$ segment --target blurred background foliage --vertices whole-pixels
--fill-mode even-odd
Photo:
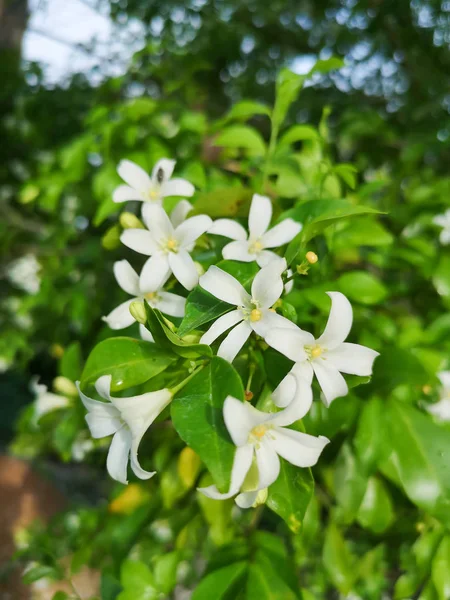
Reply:
[[[62,514],[49,529],[36,526],[24,542],[19,558],[40,563],[27,579],[64,575],[59,558],[73,556],[73,573],[85,562],[103,570],[102,598],[132,599],[136,589],[155,590],[145,598],[168,597],[177,582],[190,589],[198,583],[200,568],[193,557],[212,555],[205,575],[224,569],[211,585],[215,591],[223,580],[223,598],[240,598],[234,588],[249,580],[262,598],[299,598],[294,579],[300,573],[303,598],[399,598],[448,600],[449,546],[448,425],[437,424],[423,409],[438,398],[436,373],[450,365],[450,250],[440,246],[432,218],[450,208],[450,2],[417,0],[267,1],[195,0],[191,2],[132,0],[90,2],[113,20],[118,30],[137,18],[144,30],[146,43],[134,55],[125,73],[112,77],[105,71],[78,73],[50,86],[40,65],[20,60],[20,40],[27,21],[26,1],[0,2],[1,29],[0,147],[1,343],[1,410],[2,444],[9,442],[17,421],[13,452],[29,458],[43,456],[68,462],[84,457],[83,443],[87,436],[80,404],[66,387],[69,408],[46,415],[36,429],[31,405],[18,418],[19,410],[31,400],[28,381],[37,373],[49,387],[57,374],[73,382],[94,343],[112,335],[100,319],[123,298],[112,276],[112,262],[127,255],[118,240],[124,222],[110,196],[119,181],[115,168],[121,157],[133,160],[149,170],[162,155],[177,158],[177,173],[195,183],[197,204],[215,217],[230,215],[236,198],[261,185],[258,173],[261,146],[270,136],[267,106],[273,106],[276,77],[283,65],[306,74],[319,59],[321,67],[308,77],[283,126],[280,145],[268,175],[267,192],[279,201],[280,210],[297,203],[338,200],[374,207],[387,215],[343,220],[315,236],[310,246],[321,259],[304,284],[290,295],[288,303],[305,327],[325,318],[324,290],[341,289],[354,304],[357,340],[382,352],[371,383],[336,401],[328,412],[318,402],[305,420],[307,431],[334,439],[315,475],[317,483],[300,535],[294,535],[265,511],[232,516],[232,503],[214,504],[194,492],[200,468],[166,429],[156,433],[152,441],[153,465],[164,472],[160,493],[152,482],[112,490],[115,500],[105,504],[105,482],[90,490],[105,455],[94,451],[80,480],[84,500],[96,498],[97,507]],[[436,505],[417,491],[420,480],[440,489]],[[275,591],[269,596],[256,585],[262,571],[270,572]],[[207,576],[194,600],[211,598]],[[16,260],[32,256],[36,258],[22,266]],[[260,518],[265,531],[255,531]]]

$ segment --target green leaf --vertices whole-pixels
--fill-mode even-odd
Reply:
[[[430,383],[430,377],[420,361],[409,351],[404,349],[393,347],[384,347],[380,355],[376,360],[371,383],[371,387],[378,392],[384,392],[391,393],[394,388],[402,384],[407,384],[410,386],[421,386]]]
[[[343,67],[345,63],[341,58],[334,56],[329,57],[331,58],[325,59],[321,59],[317,61],[309,73],[310,75],[315,73],[326,74],[332,70],[339,69]]]
[[[323,548],[323,564],[332,582],[342,594],[346,595],[351,591],[356,576],[356,572],[354,566],[354,560],[340,531],[335,524],[330,523],[325,535],[325,540]]]
[[[355,519],[359,509],[365,493],[367,484],[367,477],[364,473],[357,459],[352,452],[349,445],[347,443],[342,446],[335,465],[334,472],[334,487],[339,510],[340,521],[349,524]]]
[[[373,275],[365,271],[352,271],[341,276],[337,281],[340,291],[350,299],[361,304],[370,305],[378,304],[384,300],[388,294],[388,290],[380,280]]]
[[[383,481],[375,477],[371,477],[368,482],[364,497],[358,511],[357,520],[364,528],[369,529],[376,534],[380,534],[390,527],[395,517],[392,499]]]
[[[160,597],[155,585],[154,578],[150,570],[143,562],[128,560],[123,563],[121,570],[121,582],[124,588],[116,600],[156,600]]]
[[[435,287],[437,291],[441,296],[450,297],[450,254],[443,254],[440,259],[439,263],[433,275],[432,280]]]
[[[163,593],[168,596],[174,588],[177,582],[177,568],[180,561],[180,556],[178,551],[174,551],[157,558],[154,565],[154,575],[156,587]]]
[[[432,579],[438,595],[439,600],[448,600],[450,597],[450,535],[446,535],[442,540],[436,553],[433,559],[432,568]]]
[[[100,377],[104,375],[112,375],[111,391],[117,391],[143,383],[165,370],[177,358],[173,354],[155,345],[144,341],[126,337],[120,337],[106,339],[95,346],[88,358],[81,379],[82,388],[93,383]]]
[[[266,504],[271,510],[280,516],[294,533],[299,533],[305,513],[311,498],[314,487],[314,481],[310,469],[306,468],[299,468],[292,465],[280,457],[281,468],[279,476],[275,482],[268,488],[268,496]]]
[[[202,513],[209,527],[209,534],[215,545],[220,546],[230,542],[232,540],[234,532],[232,514],[235,505],[233,497],[219,502],[210,498],[197,491],[197,501],[200,507]],[[198,487],[207,487],[213,483],[213,481],[209,473],[205,473],[201,479]]]
[[[41,579],[46,578],[53,579],[55,580],[60,579],[61,575],[55,567],[43,565],[38,565],[28,570],[23,574],[22,580],[25,585],[29,585]]]
[[[307,125],[295,125],[291,127],[282,135],[278,144],[279,146],[290,145],[299,141],[314,140],[321,140],[318,131],[314,127]]]
[[[99,206],[96,212],[93,220],[94,226],[98,227],[109,217],[114,214],[117,214],[120,210],[120,205],[112,200],[112,198],[106,197],[103,201]]]
[[[66,592],[62,591],[58,591],[53,595],[52,600],[69,600],[70,597],[69,596]]]
[[[265,115],[270,117],[271,113],[271,109],[267,105],[251,100],[242,100],[234,105],[230,110],[224,117],[223,121],[242,120],[246,120],[256,115]]]
[[[367,217],[361,217],[353,221],[343,229],[334,234],[333,242],[335,251],[344,250],[350,247],[369,246],[377,247],[382,246],[386,246],[392,244],[394,239],[393,235],[382,225],[373,218]]]
[[[359,418],[358,427],[353,442],[354,447],[360,463],[369,474],[375,471],[379,461],[385,458],[385,454],[390,451],[388,439],[386,438],[385,415],[385,403],[380,399],[375,397],[365,403]]]
[[[196,286],[190,293],[187,299],[185,315],[178,331],[179,335],[183,336],[204,324],[219,317],[233,308],[230,304],[221,301],[201,288],[200,286]],[[258,271],[257,263],[247,263],[223,260],[216,265],[234,277],[245,287],[249,285]]]
[[[338,175],[353,191],[356,186],[357,181],[356,179],[356,175],[358,171],[354,165],[350,164],[339,164],[333,168],[334,173]]]
[[[244,125],[232,125],[222,130],[220,134],[214,139],[214,145],[217,146],[230,148],[243,149],[247,150],[250,155],[257,156],[264,156],[266,152],[266,144],[260,133],[254,128]]]
[[[226,361],[218,357],[213,357],[210,363],[198,373],[192,379],[174,398],[171,405],[171,413],[174,426],[180,436],[200,457],[206,465],[219,489],[227,490],[229,486],[231,470],[235,451],[235,447],[230,438],[223,420],[223,404],[226,397],[231,395],[238,399],[243,400],[244,394],[242,383],[235,369]]]
[[[213,218],[226,217],[244,217],[248,215],[251,201],[253,194],[251,190],[241,187],[237,187],[218,189],[203,193],[197,195],[193,210],[191,214],[206,214]]]
[[[297,75],[285,67],[278,73],[276,84],[276,94],[275,103],[272,116],[272,126],[277,131],[282,124],[292,103],[294,102],[302,87],[306,77],[301,75]]]
[[[194,359],[201,356],[208,357],[212,356],[212,351],[210,347],[206,345],[184,341],[181,337],[173,332],[168,326],[164,318],[160,312],[151,308],[145,300],[145,305],[147,316],[147,325],[152,334],[157,345],[182,357],[187,358]]]
[[[447,431],[438,426],[429,416],[408,405],[392,399],[387,406],[388,414],[387,425],[392,448],[393,458],[395,462],[400,480],[406,494],[417,506],[427,511],[448,526],[450,522],[450,437]]]
[[[246,574],[248,565],[245,561],[240,561],[212,572],[205,577],[195,589],[192,596],[192,600],[232,600],[237,597],[237,594],[241,587],[242,582]]]
[[[346,200],[312,200],[303,203],[281,214],[278,221],[280,221],[286,218],[291,218],[303,224],[303,230],[289,245],[286,254],[286,259],[290,265],[293,261],[308,241],[319,234],[327,227],[341,220],[365,214],[380,214],[380,211],[367,206],[353,204]],[[301,239],[301,244],[299,247],[299,239]]]
[[[272,568],[269,561],[263,565],[256,563],[250,565],[249,570],[245,596],[246,600],[298,600],[298,596],[292,591],[285,581],[279,577],[278,573]]]
[[[79,342],[74,342],[65,349],[59,364],[59,374],[72,381],[77,381],[80,377],[82,369],[82,362],[81,346]]]

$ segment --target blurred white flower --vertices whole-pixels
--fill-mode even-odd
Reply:
[[[223,415],[226,427],[236,448],[232,469],[230,487],[228,493],[220,493],[214,485],[198,490],[212,499],[226,499],[239,494],[234,501],[242,508],[248,508],[254,504],[257,499],[259,491],[267,488],[275,482],[280,472],[280,456],[297,467],[310,467],[315,465],[323,449],[330,441],[324,436],[315,437],[286,427],[299,419],[299,412],[294,404],[277,413],[267,413],[259,411],[247,402],[242,402],[229,395],[224,402]],[[310,386],[304,385],[304,392],[312,396]]]
[[[328,407],[335,398],[345,396],[348,392],[348,386],[340,372],[362,376],[371,375],[373,363],[379,353],[371,349],[361,345],[345,342],[352,325],[353,316],[351,304],[341,292],[327,292],[333,302],[331,308],[327,324],[321,336],[316,340],[313,335],[296,327],[288,329],[271,329],[266,338],[266,342],[293,361],[295,365],[290,372],[280,384],[273,394],[274,401],[279,406],[286,406],[286,400],[290,398],[295,401],[299,384],[299,380],[304,379],[311,383],[315,373],[323,394],[325,403]]]
[[[67,407],[72,403],[67,397],[49,392],[47,386],[39,383],[39,377],[33,377],[30,382],[30,391],[37,396],[34,403],[34,422],[37,423],[41,417],[50,412]]]
[[[13,285],[25,291],[30,294],[34,295],[38,293],[40,288],[41,280],[38,273],[41,268],[41,266],[34,255],[28,254],[10,263],[7,268],[7,277]]]
[[[94,448],[94,443],[91,439],[87,439],[80,435],[79,435],[73,444],[71,449],[72,459],[76,462],[82,462],[85,458]]]
[[[199,281],[200,286],[217,298],[236,307],[235,309],[218,318],[202,337],[200,343],[209,345],[228,329],[233,328],[220,345],[217,354],[231,363],[253,331],[264,339],[272,328],[297,328],[294,324],[283,316],[279,315],[271,308],[283,293],[283,282],[280,274],[286,269],[286,260],[279,259],[271,262],[257,273],[253,281],[250,296],[238,280],[216,266],[211,266]]]
[[[140,229],[129,229],[124,231],[121,236],[121,240],[127,247],[150,257],[145,264],[140,275],[140,283],[141,289],[152,290],[160,289],[171,273],[186,289],[191,290],[198,282],[199,276],[194,262],[190,254],[197,239],[208,230],[212,222],[209,216],[203,215],[197,215],[185,220],[178,225],[174,225],[160,205],[148,204],[143,207],[142,216],[148,230]],[[175,222],[178,222],[179,214],[177,213]]]
[[[145,471],[140,465],[138,459],[138,448],[144,434],[157,417],[172,400],[172,393],[166,388],[160,390],[126,398],[113,398],[110,393],[112,375],[104,375],[97,380],[95,386],[98,394],[108,402],[102,402],[89,398],[82,392],[77,381],[77,386],[80,397],[87,410],[86,421],[93,438],[101,438],[113,435],[107,459],[107,470],[112,478],[127,485],[127,468],[129,460],[132,469],[136,476],[142,479],[149,479],[156,473]]]
[[[269,226],[272,216],[272,204],[269,198],[254,193],[250,209],[248,223],[249,235],[239,223],[230,219],[217,219],[209,230],[209,233],[220,235],[236,240],[224,246],[222,253],[225,259],[249,262],[257,261],[259,266],[264,266],[274,259],[279,259],[278,255],[267,249],[281,246],[291,241],[302,230],[302,225],[289,218],[284,220],[269,230]]]
[[[442,228],[439,238],[442,245],[446,245],[450,244],[450,207],[443,214],[435,216],[433,219],[433,223],[438,226]]]
[[[128,185],[120,185],[114,190],[113,197],[113,201],[119,203],[134,200],[161,204],[163,198],[170,196],[192,196],[195,190],[194,186],[189,182],[183,179],[177,178],[171,179],[172,174],[175,166],[175,160],[161,159],[156,163],[150,176],[139,166],[133,162],[128,160],[122,160],[119,164],[117,171],[120,176]]]
[[[437,374],[440,380],[442,385],[440,392],[440,400],[436,403],[427,405],[427,410],[441,421],[446,422],[450,422],[450,371],[443,371]]]

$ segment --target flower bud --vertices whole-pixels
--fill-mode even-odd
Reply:
[[[163,316],[164,322],[169,329],[173,332],[175,332],[175,328],[176,330],[174,323],[170,321],[170,320]]]
[[[124,212],[120,214],[119,220],[120,224],[123,229],[144,229],[144,225],[137,216],[130,212]]]
[[[306,253],[306,259],[310,264],[314,264],[318,262],[318,258],[317,254],[311,251],[310,251]]]
[[[199,342],[201,335],[199,334],[191,333],[193,334],[188,334],[182,337],[182,340],[187,343],[190,344],[195,344]]]
[[[55,392],[65,395],[70,396],[77,396],[78,394],[77,389],[75,385],[72,381],[67,378],[62,376],[59,376],[54,379],[53,384],[53,388]]]
[[[147,317],[145,307],[142,301],[138,300],[134,300],[130,305],[129,310],[134,319],[139,323],[144,325],[147,321]]]
[[[199,277],[203,275],[205,272],[205,271],[202,265],[198,262],[194,262],[196,268],[198,273]]]
[[[252,506],[254,508],[258,507],[259,506],[265,504],[266,501],[268,496],[268,490],[269,489],[265,488],[258,492],[256,499]]]
[[[250,390],[246,390],[244,393],[245,400],[247,401],[251,401],[253,398],[254,394]]]

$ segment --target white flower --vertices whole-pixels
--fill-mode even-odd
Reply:
[[[442,386],[440,395],[440,399],[437,403],[428,405],[427,408],[428,412],[436,416],[440,420],[446,422],[450,421],[450,371],[443,371],[437,374],[439,379],[440,379]]]
[[[41,268],[41,266],[34,255],[28,254],[14,261],[7,266],[7,276],[11,283],[17,287],[32,295],[36,294],[40,291],[41,280],[38,273]]]
[[[121,240],[125,245],[134,250],[150,257],[145,264],[141,273],[141,287],[148,289],[159,289],[172,273],[186,289],[191,290],[198,282],[198,273],[194,262],[189,253],[200,236],[205,233],[212,223],[210,217],[203,215],[197,215],[186,220],[175,226],[161,207],[157,205],[148,204],[143,206],[142,217],[149,230],[139,229],[129,229],[124,231],[121,236]]]
[[[441,227],[443,227],[439,238],[442,245],[446,245],[450,244],[450,209],[447,209],[443,214],[435,216],[433,219],[433,223]]]
[[[252,332],[264,338],[271,328],[297,328],[292,322],[278,314],[271,308],[281,295],[283,291],[283,282],[280,273],[286,269],[286,262],[284,258],[271,262],[257,273],[253,281],[250,295],[234,277],[214,265],[198,280],[200,286],[217,298],[237,308],[218,318],[202,337],[200,343],[209,345],[223,333],[233,327],[232,331],[228,334],[219,347],[217,355],[232,362]]]
[[[124,398],[115,398],[110,395],[111,375],[106,375],[99,378],[95,385],[98,394],[109,402],[96,401],[86,396],[80,389],[78,381],[77,386],[82,401],[88,411],[86,420],[93,438],[102,438],[114,434],[107,458],[107,470],[112,478],[122,483],[127,484],[127,466],[130,459],[131,467],[136,476],[142,479],[149,479],[156,473],[143,470],[139,463],[137,454],[139,445],[143,436],[149,427],[157,417],[172,400],[172,393],[167,389],[163,389],[136,396]]]
[[[351,304],[341,292],[327,292],[332,301],[332,305],[327,324],[323,333],[317,340],[309,333],[297,328],[288,330],[282,329],[275,329],[269,332],[266,338],[267,343],[296,363],[290,372],[282,382],[273,395],[275,403],[280,406],[285,406],[284,402],[290,397],[295,400],[299,377],[312,382],[314,372],[323,393],[325,403],[328,407],[335,398],[345,396],[348,392],[348,386],[340,372],[362,376],[367,376],[371,374],[374,360],[380,353],[361,345],[345,342],[352,325],[353,316]]]
[[[184,317],[186,299],[181,296],[159,289],[151,291],[151,286],[146,285],[145,279],[140,278],[127,260],[122,260],[114,263],[114,274],[118,284],[123,290],[132,296],[132,298],[122,303],[106,316],[102,319],[114,330],[126,328],[135,322],[134,318],[131,314],[129,308],[133,301],[146,299],[149,304],[153,307],[168,315],[176,317]]]
[[[153,169],[151,177],[140,167],[132,161],[126,160],[122,160],[119,164],[117,171],[120,176],[128,185],[121,185],[114,190],[113,197],[113,201],[119,203],[134,200],[155,202],[153,203],[161,204],[163,198],[169,196],[192,196],[195,190],[193,185],[184,179],[170,179],[175,166],[175,160],[161,159],[156,164]]]
[[[37,423],[41,417],[50,412],[60,409],[68,407],[71,403],[67,397],[49,392],[47,387],[43,384],[38,383],[39,379],[38,377],[33,377],[30,382],[30,390],[37,396],[34,405],[34,422]]]
[[[298,420],[298,413],[293,405],[277,413],[267,413],[259,411],[247,402],[242,402],[229,395],[224,402],[223,414],[225,423],[233,443],[237,446],[233,462],[230,487],[228,493],[220,493],[214,485],[198,490],[209,497],[215,499],[227,499],[241,492],[236,499],[236,503],[243,508],[248,508],[255,502],[258,492],[272,485],[278,477],[280,469],[280,456],[297,467],[310,467],[315,465],[323,449],[329,440],[322,436],[317,437],[293,430],[286,427]],[[304,395],[312,395],[310,387],[305,382],[303,389]]]
[[[281,246],[291,241],[302,230],[302,225],[289,218],[268,230],[272,216],[272,205],[269,198],[254,193],[250,209],[248,223],[249,235],[238,222],[228,219],[217,219],[209,230],[209,233],[220,235],[236,240],[224,246],[222,253],[225,259],[247,262],[257,261],[258,265],[262,267],[272,260],[280,258],[274,253],[267,249]]]

